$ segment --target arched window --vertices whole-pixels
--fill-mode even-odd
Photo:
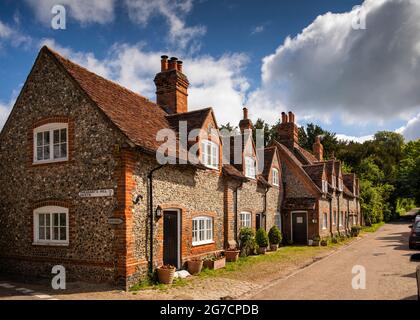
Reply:
[[[51,162],[64,161],[68,160],[68,123],[49,123],[38,127],[34,129],[34,144],[33,148],[34,150],[33,154],[34,156],[33,163],[46,163]]]
[[[34,210],[34,244],[61,245],[67,245],[69,242],[69,225],[68,208],[61,207],[55,206],[44,206],[46,207],[41,207]]]
[[[209,217],[202,216],[200,217],[193,218],[192,223],[192,246],[199,245],[213,243],[213,218]]]

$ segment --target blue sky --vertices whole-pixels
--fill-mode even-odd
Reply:
[[[154,100],[153,76],[158,70],[160,54],[175,55],[184,60],[186,73],[191,82],[190,99],[191,109],[213,105],[220,123],[238,123],[243,103],[248,106],[253,120],[260,117],[274,124],[282,111],[294,110],[300,125],[312,121],[347,138],[363,139],[379,130],[399,130],[409,139],[418,138],[420,129],[420,100],[416,93],[419,85],[413,82],[416,69],[405,64],[393,64],[392,70],[388,70],[391,61],[398,57],[416,62],[420,50],[415,50],[418,38],[410,27],[402,31],[398,24],[386,23],[386,18],[395,13],[397,23],[415,21],[419,7],[414,2],[408,5],[396,0],[363,1],[359,0],[280,1],[232,0],[158,0],[153,2],[144,0],[68,0],[60,1],[66,8],[66,30],[51,29],[51,8],[56,2],[52,0],[1,0],[0,11],[0,102],[0,128],[32,66],[41,45],[47,44],[77,62]],[[364,4],[358,9],[367,11],[366,30],[351,30],[351,17],[358,14],[353,6]],[[397,34],[408,42],[395,45]],[[414,50],[408,50],[407,43],[413,46]]]

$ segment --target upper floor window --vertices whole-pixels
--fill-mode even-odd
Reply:
[[[275,214],[274,219],[274,223],[278,228],[281,232],[282,228],[281,221],[281,216],[279,212]]]
[[[68,123],[51,123],[39,127],[34,130],[34,163],[39,163],[59,161],[64,161],[68,160]]]
[[[197,217],[192,219],[192,244],[195,245],[199,245],[213,243],[213,219],[210,217]]]
[[[343,180],[342,179],[338,179],[338,189],[339,191],[343,191]]]
[[[255,178],[255,162],[254,158],[250,157],[245,157],[245,176],[249,178]]]
[[[216,143],[209,140],[204,140],[201,142],[202,156],[202,164],[208,167],[216,169],[218,168],[219,160],[219,147]]]
[[[67,245],[69,241],[69,228],[68,209],[63,207],[51,206],[46,206],[34,210],[34,244],[58,244]]]
[[[251,228],[251,213],[247,212],[241,212],[239,215],[239,226],[240,228],[244,227],[248,227]]]
[[[328,181],[324,180],[322,180],[322,191],[323,193],[327,193],[328,191]]]
[[[323,213],[322,229],[327,229],[328,225],[328,220],[327,213]]]
[[[274,186],[279,186],[279,173],[278,169],[274,168],[272,170],[272,182]]]

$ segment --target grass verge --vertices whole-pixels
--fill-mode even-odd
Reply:
[[[385,224],[385,222],[381,222],[379,223],[373,224],[370,226],[366,226],[362,228],[362,232],[366,232],[370,233],[375,232],[381,227]]]

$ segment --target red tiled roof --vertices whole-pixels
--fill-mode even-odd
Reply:
[[[89,97],[105,114],[133,143],[150,151],[156,151],[161,142],[156,141],[156,136],[158,131],[165,128],[169,128],[169,124],[166,118],[166,112],[160,107],[146,98],[100,76],[95,74],[63,57],[49,48],[45,46],[41,49],[54,58],[69,74]]]
[[[265,179],[268,179],[271,167],[274,157],[276,153],[276,148],[274,147],[266,147],[268,148],[264,148],[264,166],[263,173],[262,173]]]
[[[306,165],[302,166],[303,168],[312,179],[312,180],[317,181],[321,181],[323,177],[323,175],[325,168],[325,164],[323,163],[317,163],[319,164]]]
[[[224,175],[229,176],[236,179],[244,181],[248,180],[248,178],[243,175],[242,172],[241,172],[232,165],[228,164],[224,164],[226,165],[223,165],[222,171]]]
[[[303,157],[305,163],[303,164],[312,164],[318,162],[318,160],[313,154],[297,144],[295,144],[294,147],[294,151],[298,153],[301,157]]]

